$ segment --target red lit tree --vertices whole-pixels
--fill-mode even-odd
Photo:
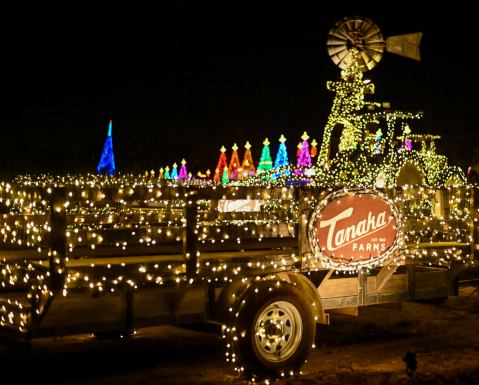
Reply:
[[[317,155],[317,144],[318,144],[316,140],[314,138],[311,143],[311,149],[310,153],[312,159],[313,158]]]
[[[217,182],[221,182],[223,174],[224,169],[227,168],[227,158],[225,153],[226,149],[223,145],[220,150],[220,156],[215,170],[214,179]]]
[[[297,146],[296,154],[296,158],[298,159],[301,153],[302,145],[302,144],[300,141]]]

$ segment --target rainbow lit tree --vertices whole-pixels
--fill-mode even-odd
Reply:
[[[251,145],[248,140],[245,145],[245,149],[246,149],[243,160],[242,165],[241,177],[240,179],[246,178],[250,176],[254,176],[256,171],[253,160],[251,152]]]
[[[269,146],[271,144],[270,143],[267,137],[263,142],[263,147],[262,152],[258,166],[257,171],[257,175],[268,171],[272,169],[273,165]]]
[[[112,120],[110,120],[109,125],[107,137],[104,145],[100,160],[97,167],[97,173],[104,173],[108,175],[116,175],[116,170],[113,150],[112,135]]]
[[[218,182],[222,181],[223,175],[225,169],[228,170],[227,163],[226,149],[223,145],[220,150],[220,156],[215,170],[214,179],[217,183]]]
[[[238,147],[236,143],[232,146],[233,151],[228,169],[228,176],[229,180],[237,180],[239,176],[239,171],[240,163],[237,151]]]

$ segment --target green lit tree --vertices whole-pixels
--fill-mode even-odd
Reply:
[[[262,152],[258,166],[257,173],[258,175],[262,173],[266,172],[272,169],[273,168],[273,164],[269,147],[270,143],[267,137],[263,142],[263,147]]]
[[[164,179],[168,180],[171,179],[170,173],[169,170],[170,170],[169,166],[166,166],[164,170]]]

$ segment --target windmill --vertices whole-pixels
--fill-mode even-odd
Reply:
[[[327,43],[328,53],[331,59],[339,68],[344,69],[348,68],[352,62],[353,49],[358,50],[358,62],[360,70],[364,72],[373,68],[378,64],[382,57],[384,50],[389,52],[416,60],[420,60],[419,46],[422,38],[422,32],[399,35],[388,37],[385,41],[378,26],[369,19],[357,16],[353,17],[347,17],[337,22],[329,32]]]
[[[422,37],[422,33],[393,36],[385,40],[378,26],[369,19],[357,16],[353,17],[347,17],[335,23],[328,35],[327,44],[328,53],[333,62],[341,69],[341,81],[327,82],[328,90],[335,92],[332,109],[325,127],[320,151],[317,164],[324,165],[331,159],[331,135],[336,126],[341,132],[338,152],[344,153],[357,146],[364,134],[365,122],[359,113],[366,104],[364,95],[374,93],[374,85],[368,80],[363,80],[363,73],[374,68],[380,61],[385,51],[393,53],[420,61],[419,45]]]

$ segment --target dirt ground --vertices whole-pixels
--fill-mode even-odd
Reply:
[[[404,302],[401,307],[373,307],[362,308],[358,317],[338,316],[332,318],[332,326],[318,326],[316,348],[305,365],[301,376],[277,381],[278,385],[311,384],[470,384],[479,383],[479,287],[461,287],[460,296],[450,298],[442,305]],[[39,383],[81,385],[91,385],[214,384],[220,383],[246,385],[246,381],[237,377],[224,360],[224,341],[218,336],[170,327],[159,327],[139,331],[134,337],[117,341],[101,340],[85,335],[70,337],[59,340],[43,339],[35,341],[31,354],[15,355],[7,347],[0,348],[0,384]],[[408,351],[416,355],[417,369],[408,376],[403,358]]]

